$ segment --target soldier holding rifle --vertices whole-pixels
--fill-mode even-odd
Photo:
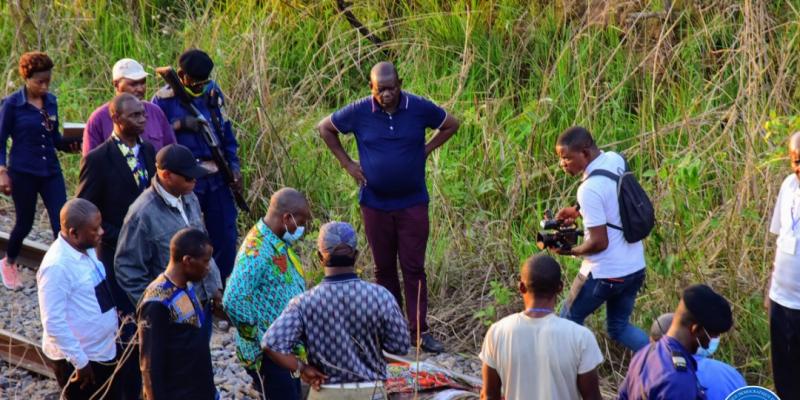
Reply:
[[[193,154],[210,173],[207,177],[198,179],[194,191],[198,198],[202,209],[205,224],[214,248],[214,259],[219,268],[223,284],[231,272],[236,254],[237,232],[236,224],[237,214],[236,205],[246,210],[246,205],[241,194],[242,186],[239,159],[237,155],[238,144],[229,121],[224,113],[225,99],[219,87],[210,77],[214,65],[207,53],[197,49],[190,49],[181,54],[177,74],[181,84],[170,82],[156,93],[153,103],[161,107],[175,131],[177,142],[189,148]],[[159,69],[159,74],[167,80],[169,69]]]

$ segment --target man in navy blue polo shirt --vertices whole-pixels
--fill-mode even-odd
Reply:
[[[713,340],[731,329],[733,322],[731,308],[726,299],[706,285],[698,284],[685,289],[670,326],[663,337],[638,351],[632,359],[626,376],[620,387],[619,400],[707,400],[706,388],[701,385],[697,375],[697,362],[692,356],[700,348],[709,349]]]
[[[403,277],[406,310],[412,337],[419,337],[421,349],[430,352],[443,352],[443,346],[427,332],[427,289],[424,263],[429,229],[428,206],[429,198],[425,181],[425,162],[428,155],[451,137],[459,127],[459,121],[431,101],[401,90],[401,81],[393,64],[388,62],[380,62],[373,67],[370,74],[371,95],[354,102],[322,120],[318,127],[321,136],[339,162],[361,187],[359,199],[367,237],[375,262],[376,281],[391,292],[401,307],[403,303],[397,268],[398,257]],[[354,133],[360,160],[352,160],[343,147],[339,138],[339,134]],[[426,129],[438,130],[426,144]]]

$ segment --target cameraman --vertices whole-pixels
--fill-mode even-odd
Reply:
[[[616,182],[603,176],[588,177],[593,170],[603,169],[619,175],[625,168],[625,161],[619,154],[612,152],[603,152],[596,145],[589,131],[576,125],[564,131],[557,140],[556,151],[560,159],[559,166],[571,176],[581,175],[582,180],[577,193],[578,206],[562,208],[555,217],[569,225],[582,216],[585,229],[585,239],[582,244],[567,250],[556,250],[559,254],[583,257],[580,271],[573,282],[568,298],[561,309],[561,316],[582,325],[585,318],[606,302],[607,318],[606,325],[609,336],[633,351],[637,351],[648,343],[648,337],[642,330],[630,324],[629,319],[634,307],[636,296],[645,279],[645,262],[642,242],[629,243],[624,239],[622,231],[606,225],[622,226],[619,208]]]

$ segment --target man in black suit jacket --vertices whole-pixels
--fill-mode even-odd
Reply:
[[[150,180],[155,173],[155,151],[152,145],[139,139],[145,127],[146,115],[142,103],[134,96],[125,93],[117,96],[110,102],[109,109],[113,123],[113,134],[102,144],[88,153],[81,161],[79,183],[76,196],[90,201],[98,207],[101,213],[103,233],[101,245],[99,249],[99,259],[103,262],[108,278],[114,288],[114,296],[118,309],[126,314],[134,313],[134,308],[127,296],[118,286],[115,279],[113,262],[119,233],[129,206],[149,184]]]
[[[125,293],[119,286],[115,277],[113,264],[119,233],[129,207],[149,184],[150,180],[155,174],[155,151],[153,145],[140,139],[146,123],[146,116],[143,104],[134,96],[127,93],[117,95],[110,103],[109,110],[113,124],[113,133],[106,141],[88,153],[81,161],[79,183],[76,196],[90,201],[96,205],[101,212],[103,233],[98,253],[99,259],[104,265],[108,282],[111,286],[114,303],[123,316],[132,316],[136,309]],[[132,346],[126,361],[118,373],[123,383],[121,399],[138,399],[141,388],[141,376],[138,366],[138,346],[128,343],[136,328],[133,320],[122,320],[121,345],[125,347]]]

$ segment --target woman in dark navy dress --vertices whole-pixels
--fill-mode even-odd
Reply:
[[[9,238],[6,257],[2,261],[2,277],[4,285],[10,289],[20,289],[22,285],[17,273],[16,259],[20,252],[23,240],[31,230],[35,216],[37,195],[41,196],[48,213],[54,239],[60,230],[59,213],[66,200],[66,187],[56,152],[56,147],[61,145],[56,97],[48,92],[53,65],[52,60],[43,52],[30,52],[22,55],[19,62],[19,72],[25,82],[24,86],[4,99],[0,105],[0,191],[12,197],[16,215],[15,224]],[[7,147],[10,137],[11,141],[10,151]]]

